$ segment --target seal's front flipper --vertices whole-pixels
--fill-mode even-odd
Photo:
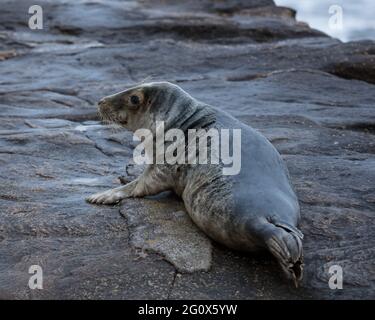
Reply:
[[[128,198],[134,196],[134,190],[136,186],[136,180],[133,181],[123,186],[105,191],[97,193],[86,198],[86,201],[93,204],[115,204],[119,202],[123,199]]]
[[[152,166],[148,166],[144,172],[136,179],[130,182],[125,185],[119,187],[95,194],[86,198],[87,202],[95,204],[115,204],[126,198],[135,197],[142,197],[150,195],[154,195],[159,193],[170,189],[170,179],[161,173],[163,172],[156,167]]]
[[[302,232],[295,227],[285,223],[279,222],[270,222],[268,235],[265,241],[267,246],[270,251],[277,259],[287,277],[293,281],[297,288],[303,277],[303,253],[302,242],[303,236]]]

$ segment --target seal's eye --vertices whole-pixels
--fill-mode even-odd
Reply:
[[[134,95],[133,94],[130,98],[130,102],[134,105],[135,105],[139,104],[140,100],[138,96]]]

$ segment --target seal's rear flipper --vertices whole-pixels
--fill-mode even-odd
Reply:
[[[303,236],[302,232],[295,227],[283,222],[270,222],[270,232],[266,240],[266,244],[271,253],[276,257],[283,270],[287,277],[294,281],[295,286],[297,287],[303,276],[303,253],[302,242]]]

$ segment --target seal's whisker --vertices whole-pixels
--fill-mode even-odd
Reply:
[[[140,81],[140,85],[151,81],[153,77],[152,75],[149,75],[147,76],[143,79]]]

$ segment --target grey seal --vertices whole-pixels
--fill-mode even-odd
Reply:
[[[113,204],[129,197],[140,197],[157,194],[163,191],[171,190],[181,197],[188,213],[196,225],[211,238],[232,249],[252,252],[264,249],[269,250],[279,263],[286,276],[298,286],[303,276],[303,250],[302,245],[303,233],[297,228],[300,218],[300,210],[296,195],[291,184],[288,171],[277,150],[265,137],[249,126],[244,124],[227,113],[197,100],[178,86],[168,82],[153,82],[139,85],[113,95],[105,97],[99,102],[99,113],[104,120],[118,124],[132,131],[144,127],[155,133],[155,122],[164,121],[166,130],[170,128],[179,128],[185,132],[190,128],[211,129],[241,129],[242,143],[241,153],[242,165],[240,172],[235,175],[223,175],[222,164],[150,164],[137,179],[123,186],[89,196],[86,200],[94,204]]]

